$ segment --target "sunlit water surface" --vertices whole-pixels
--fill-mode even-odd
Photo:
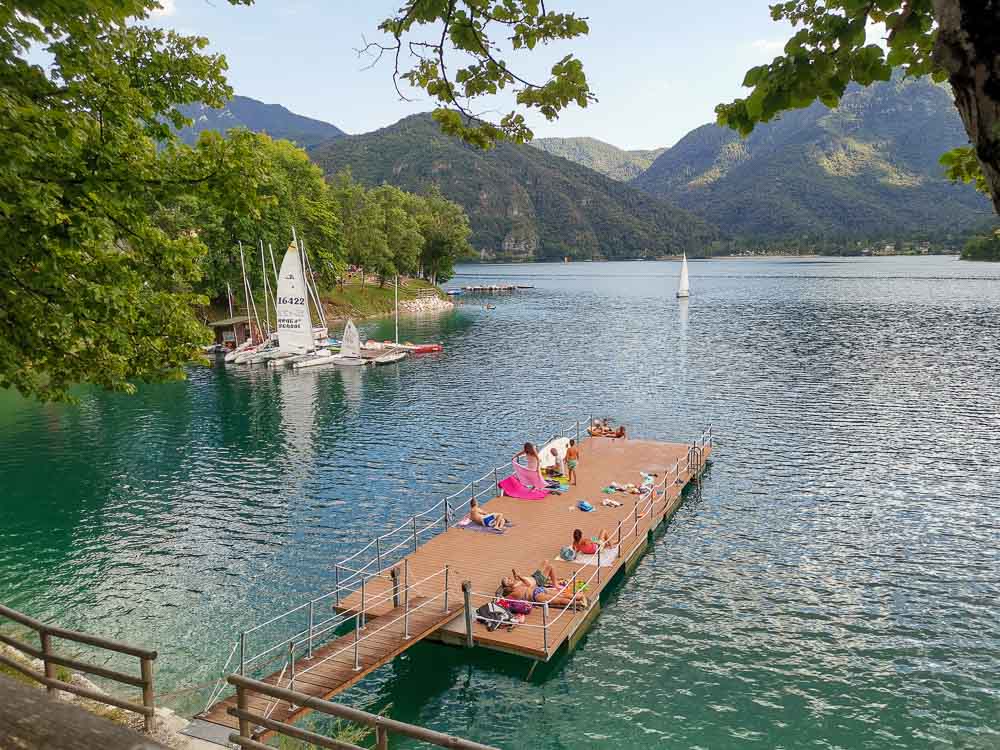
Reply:
[[[675,300],[676,263],[634,263],[463,267],[452,285],[511,281],[536,287],[491,301],[468,299],[451,315],[401,321],[404,339],[444,341],[446,352],[363,373],[330,369],[294,373],[218,366],[194,369],[185,383],[142,387],[131,397],[81,389],[77,406],[41,406],[0,394],[0,600],[44,620],[158,648],[158,683],[168,705],[195,711],[240,629],[332,586],[332,562],[510,454],[518,443],[590,413],[610,415],[647,437],[684,440],[713,422],[719,447],[700,494],[694,493],[635,573],[617,592],[581,646],[540,681],[525,682],[527,663],[430,645],[419,646],[348,693],[343,700],[399,718],[510,748],[653,747],[986,748],[1000,746],[1000,355],[1000,267],[941,258],[858,260],[717,261],[691,264],[692,299],[686,305]],[[392,327],[386,321],[362,325],[362,335],[387,338]]]

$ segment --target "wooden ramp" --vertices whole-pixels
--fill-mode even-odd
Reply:
[[[288,668],[267,676],[263,682],[326,700],[347,689],[433,632],[461,612],[462,603],[459,598],[447,611],[440,600],[411,595],[408,609],[402,604],[377,617],[369,617],[363,629],[338,638],[314,650],[313,657],[296,659],[294,685]],[[260,695],[252,695],[248,706],[249,710],[279,722],[292,722],[310,710]],[[238,728],[238,720],[226,712],[237,704],[235,696],[212,705],[199,719],[234,730]],[[267,737],[270,733],[263,730],[257,737]],[[357,670],[355,648],[356,634],[357,639]]]

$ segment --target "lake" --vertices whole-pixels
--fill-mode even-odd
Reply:
[[[133,397],[80,388],[78,405],[40,405],[0,393],[0,601],[42,619],[159,649],[158,688],[175,709],[198,711],[239,630],[333,586],[332,562],[514,453],[520,443],[592,414],[614,417],[638,436],[683,441],[714,424],[717,449],[700,492],[693,492],[635,573],[619,588],[579,648],[539,679],[526,682],[527,662],[422,644],[341,697],[347,703],[503,747],[659,747],[988,748],[1000,743],[1000,266],[934,258],[726,260],[690,263],[691,300],[674,299],[679,264],[654,262],[463,266],[450,284],[515,283],[535,286],[508,296],[466,298],[452,314],[400,320],[402,339],[443,341],[446,351],[363,373],[329,368],[298,372],[226,367],[192,368],[187,382],[141,386]],[[389,338],[392,321],[366,321],[361,337]]]

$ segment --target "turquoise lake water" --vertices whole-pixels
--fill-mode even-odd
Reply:
[[[0,601],[42,619],[159,649],[158,686],[179,711],[197,711],[240,629],[333,587],[332,562],[511,455],[520,443],[592,413],[612,416],[645,437],[685,441],[714,423],[718,449],[700,492],[692,494],[633,576],[618,589],[579,649],[529,683],[525,661],[421,644],[343,696],[345,702],[506,748],[992,748],[1000,739],[1000,267],[935,258],[692,261],[690,302],[674,300],[678,264],[654,262],[463,267],[451,285],[514,282],[536,287],[510,296],[471,299],[447,315],[400,321],[403,339],[443,341],[446,352],[363,373],[325,369],[297,373],[218,366],[192,369],[188,382],[143,387],[132,397],[81,389],[77,406],[35,404],[0,393]],[[361,324],[362,337],[390,338],[391,321]]]

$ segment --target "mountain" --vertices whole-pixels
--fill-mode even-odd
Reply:
[[[186,143],[193,144],[203,130],[215,130],[223,133],[232,128],[242,127],[255,132],[265,132],[274,138],[290,140],[305,148],[346,134],[332,124],[296,114],[280,105],[264,103],[248,97],[234,96],[223,109],[215,109],[200,104],[181,107],[183,113],[194,121],[193,125],[180,130],[179,135]]]
[[[970,187],[947,182],[937,158],[945,151],[968,141],[948,90],[925,79],[896,78],[864,88],[852,86],[835,111],[818,104],[784,114],[778,121],[758,126],[747,139],[713,124],[691,131],[630,184],[691,210],[726,231],[746,237],[769,238],[821,236],[887,237],[929,230],[953,231],[971,227],[990,215],[989,201]]]
[[[588,137],[576,137],[574,138],[535,138],[530,145],[587,167],[615,180],[628,181],[634,178],[650,166],[667,148],[627,151],[597,139]]]
[[[333,140],[311,150],[310,157],[330,175],[346,168],[363,184],[376,185],[387,182],[413,192],[421,192],[436,184],[446,197],[464,206],[473,228],[472,244],[486,253],[508,258],[527,259],[655,257],[684,250],[698,254],[719,233],[702,220],[665,202],[587,168],[529,146],[500,143],[492,150],[481,151],[441,132],[429,115],[415,115],[375,132]]]

